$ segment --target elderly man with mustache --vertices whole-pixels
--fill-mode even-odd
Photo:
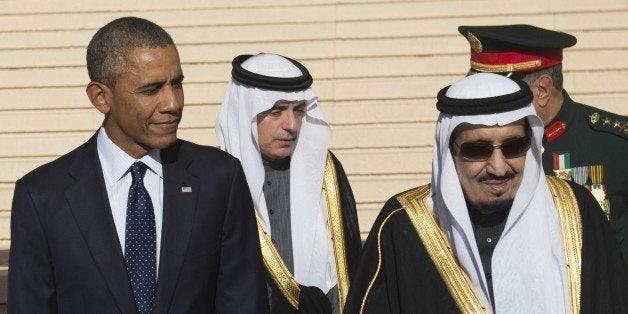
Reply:
[[[437,108],[441,112],[436,125],[431,183],[396,195],[385,204],[366,242],[355,279],[352,284],[346,309],[349,313],[627,313],[628,276],[617,243],[599,205],[588,190],[572,182],[544,175],[541,158],[543,123],[535,113],[529,87],[522,81],[517,81],[495,74],[481,73],[463,79],[439,91]]]

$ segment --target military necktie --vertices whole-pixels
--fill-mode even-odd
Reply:
[[[128,274],[139,313],[144,314],[152,313],[155,296],[156,284],[156,232],[153,205],[150,197],[143,183],[143,178],[148,168],[144,163],[137,161],[130,168],[132,179],[132,183],[128,194],[125,239],[125,261]]]

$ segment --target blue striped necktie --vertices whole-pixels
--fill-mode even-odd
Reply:
[[[141,314],[145,314],[152,313],[155,298],[156,282],[156,232],[153,205],[150,197],[143,183],[143,178],[148,168],[144,163],[137,161],[130,168],[132,178],[132,182],[128,196],[125,235],[125,260],[128,276],[129,277],[138,311]]]

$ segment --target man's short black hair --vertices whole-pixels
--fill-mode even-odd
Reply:
[[[141,47],[165,47],[169,45],[174,45],[173,41],[169,34],[161,27],[154,23],[145,19],[134,17],[123,17],[113,21],[100,28],[92,38],[87,48],[87,67],[90,80],[100,82],[112,88],[116,76],[120,74],[122,69],[128,68],[128,63],[127,54],[131,49]]]
[[[531,88],[534,83],[541,75],[545,74],[549,75],[552,79],[552,83],[553,87],[559,91],[562,91],[563,87],[563,83],[562,64],[560,63],[548,68],[543,69],[529,73],[522,77],[523,82],[524,80]]]

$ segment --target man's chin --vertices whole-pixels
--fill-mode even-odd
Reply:
[[[284,146],[286,147],[281,147],[277,149],[273,152],[276,159],[282,159],[288,157],[289,157],[293,154],[295,149],[294,148],[293,146]]]
[[[491,213],[508,210],[511,208],[514,198],[499,199],[501,198],[496,198],[491,200],[479,202],[478,206],[480,211],[486,213]]]
[[[177,140],[176,134],[173,134],[173,135],[161,137],[159,140],[153,141],[147,145],[144,145],[149,149],[164,149],[169,147],[175,144]]]

